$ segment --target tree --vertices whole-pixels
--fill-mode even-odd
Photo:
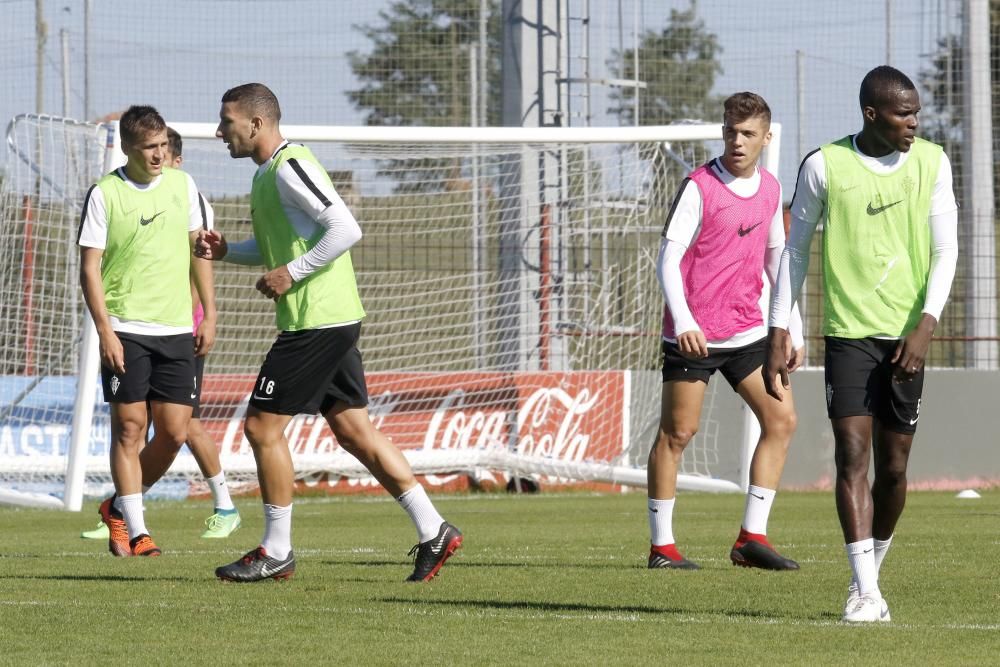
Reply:
[[[348,92],[349,98],[358,109],[365,110],[367,125],[391,125],[442,126],[470,124],[470,52],[477,47],[479,36],[480,0],[396,0],[388,9],[379,12],[380,25],[354,26],[373,42],[373,50],[365,55],[353,50],[349,55],[353,73],[363,83],[359,89]],[[500,43],[498,0],[488,2],[487,51],[487,76],[491,98],[499,99]],[[498,104],[488,104],[486,124],[499,124],[500,109]]]
[[[644,81],[647,87],[638,90],[638,105],[633,89],[614,89],[611,96],[614,105],[608,111],[617,115],[623,124],[661,125],[689,119],[704,121],[721,119],[723,97],[712,95],[716,75],[723,73],[718,58],[722,50],[715,35],[708,31],[703,20],[697,17],[697,0],[692,0],[687,10],[671,10],[669,21],[660,32],[648,31],[644,33],[637,48],[615,53],[611,68],[617,78]],[[704,161],[705,150],[701,143],[673,149],[659,144],[643,157],[649,160],[652,182],[652,214],[665,219],[671,198],[680,180],[693,167]]]
[[[961,36],[949,35],[939,40],[937,50],[932,54],[929,67],[919,72],[919,83],[929,92],[929,99],[923,100],[926,106],[921,118],[921,133],[930,140],[942,145],[952,164],[954,180],[956,184],[962,183],[963,163],[963,96],[965,64]],[[990,0],[990,52],[992,115],[994,120],[993,143],[994,152],[1000,149],[1000,45],[1000,0]],[[1000,211],[1000,166],[994,164],[995,208]]]
[[[715,35],[707,30],[704,21],[697,16],[697,2],[692,0],[687,10],[671,10],[668,24],[659,32],[648,31],[643,34],[637,48],[614,53],[614,58],[610,66],[617,78],[644,81],[647,88],[639,90],[637,106],[632,89],[615,89],[611,95],[614,105],[608,110],[616,115],[625,124],[660,125],[687,119],[707,120],[720,118],[722,98],[710,94],[717,75],[723,73],[718,58],[722,50]],[[636,76],[636,60],[638,60],[638,76]]]

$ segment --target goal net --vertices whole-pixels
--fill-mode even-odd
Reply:
[[[399,447],[432,488],[497,487],[527,479],[547,486],[591,482],[644,486],[646,461],[660,415],[659,335],[662,300],[653,269],[662,230],[676,187],[690,170],[721,151],[720,125],[690,125],[638,128],[405,128],[284,126],[284,135],[311,147],[361,225],[365,238],[351,251],[367,315],[361,339],[374,423]],[[0,192],[0,257],[8,269],[0,280],[0,355],[0,498],[43,497],[42,503],[79,507],[79,496],[101,496],[111,490],[108,460],[109,421],[97,384],[96,345],[79,290],[76,234],[87,187],[120,159],[114,124],[97,125],[28,114],[14,119],[7,129],[8,157]],[[252,451],[241,433],[245,406],[260,364],[275,336],[273,304],[253,289],[262,269],[215,263],[219,337],[208,359],[202,397],[202,423],[217,442],[230,485],[252,487],[257,479]],[[250,237],[249,189],[255,166],[250,160],[233,161],[210,124],[170,123],[184,138],[184,166],[214,207],[216,227],[232,242]],[[300,485],[341,492],[363,491],[376,483],[336,442],[321,416],[301,414],[286,431]],[[684,456],[680,488],[738,490],[738,466],[722,465],[757,437],[749,432],[735,442],[719,443],[719,421],[743,419],[711,410],[711,389],[701,431]],[[185,448],[155,492],[182,495],[204,491],[196,463]]]

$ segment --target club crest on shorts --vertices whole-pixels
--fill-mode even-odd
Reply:
[[[111,377],[110,384],[110,388],[113,395],[116,395],[117,391],[121,384],[119,379],[116,375]]]
[[[833,394],[834,392],[832,384],[828,383],[826,385],[826,399],[828,410],[832,404]]]

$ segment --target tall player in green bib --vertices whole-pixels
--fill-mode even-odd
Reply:
[[[791,230],[772,301],[768,358],[763,371],[768,392],[780,399],[787,387],[788,313],[801,288],[808,265],[810,242],[819,221],[824,225],[822,250],[823,266],[826,399],[835,439],[836,502],[852,576],[842,620],[849,622],[889,622],[889,609],[878,584],[878,574],[905,503],[907,462],[919,416],[925,361],[932,334],[949,295],[957,261],[957,207],[953,192],[951,166],[941,147],[915,137],[920,100],[912,80],[892,67],[880,66],[866,74],[859,93],[864,126],[860,133],[825,145],[804,159],[791,207]],[[869,460],[874,452],[874,483],[868,487]]]
[[[191,247],[199,231],[208,225],[195,182],[183,171],[167,168],[168,130],[160,114],[150,106],[132,106],[120,118],[122,147],[127,157],[126,165],[101,178],[87,193],[77,241],[81,248],[81,283],[85,300],[98,332],[104,397],[110,405],[111,427],[110,467],[116,493],[100,505],[100,514],[109,531],[109,549],[115,556],[155,556],[161,553],[146,530],[142,502],[143,484],[152,485],[169,466],[188,437],[188,425],[197,396],[194,354],[205,355],[214,343],[216,315],[211,264],[191,256]],[[192,301],[188,275],[193,276],[205,314],[192,339]],[[139,456],[147,431],[147,401],[155,435]],[[157,472],[144,481],[143,470]]]
[[[440,516],[399,450],[373,426],[367,411],[368,398],[361,357],[357,347],[363,312],[349,250],[361,237],[360,227],[333,187],[326,172],[308,148],[284,140],[279,129],[280,107],[274,94],[263,84],[251,83],[236,87],[224,93],[217,132],[234,158],[251,157],[258,166],[251,189],[252,239],[229,245],[218,231],[202,232],[195,250],[200,257],[268,268],[256,285],[261,294],[276,301],[276,322],[280,333],[260,369],[249,403],[244,431],[256,458],[265,516],[265,530],[260,545],[237,561],[215,569],[220,580],[243,582],[290,578],[296,571],[291,543],[291,520],[294,474],[284,430],[294,415],[321,413],[342,447],[359,460],[408,513],[417,530],[416,563],[408,581],[429,581],[462,542],[462,533]]]

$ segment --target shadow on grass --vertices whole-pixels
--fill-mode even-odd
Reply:
[[[458,568],[487,569],[511,568],[520,569],[557,569],[561,570],[584,569],[593,569],[606,570],[610,567],[608,563],[578,563],[570,564],[554,561],[550,563],[538,562],[488,561],[477,560],[472,562],[464,560],[459,554],[459,559],[450,559],[445,566],[448,570]],[[342,560],[326,559],[320,562],[325,565],[340,566],[381,567],[390,566],[394,567],[405,566],[413,567],[413,559],[374,561]],[[647,569],[645,565],[636,565],[624,564],[622,568],[633,569]]]
[[[124,582],[146,582],[159,581],[190,582],[195,580],[190,578],[180,577],[148,576],[97,575],[82,575],[53,574],[49,575],[0,575],[0,580],[34,580],[57,581],[90,581],[113,582],[117,581]]]
[[[642,605],[607,605],[587,603],[568,603],[515,600],[432,600],[420,598],[387,597],[374,599],[371,601],[395,604],[432,605],[456,607],[471,607],[490,610],[513,611],[533,611],[551,613],[568,613],[572,612],[595,613],[617,613],[663,615],[714,615],[752,619],[798,618],[787,614],[777,613],[773,610],[735,609],[702,609],[671,606],[658,607]]]

